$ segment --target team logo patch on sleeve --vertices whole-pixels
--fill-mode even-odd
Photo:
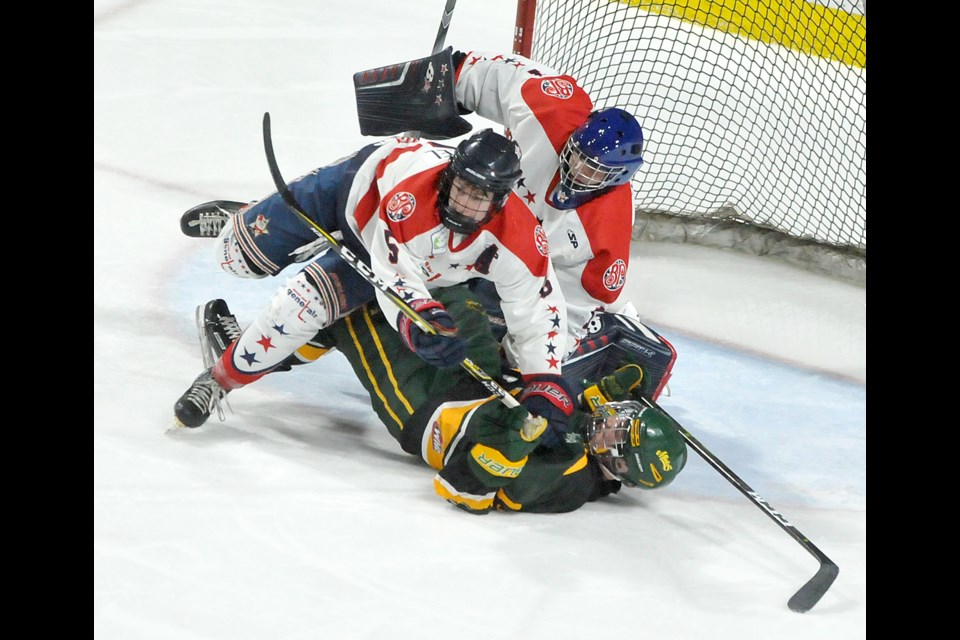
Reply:
[[[546,79],[541,82],[541,90],[548,96],[560,99],[568,99],[572,97],[574,92],[572,83],[566,80],[554,78],[552,79]]]
[[[615,291],[621,288],[624,283],[627,270],[627,265],[622,259],[618,259],[603,273],[603,283],[604,287],[611,291]]]
[[[543,256],[549,256],[549,244],[547,236],[542,226],[538,225],[536,228],[534,233],[535,237],[535,243],[538,250]]]
[[[269,234],[268,227],[270,220],[260,213],[255,220],[251,223],[248,226],[255,237]]]
[[[399,192],[394,194],[386,206],[386,213],[388,218],[392,221],[399,222],[409,217],[415,211],[416,205],[416,200],[412,193],[406,192]]]

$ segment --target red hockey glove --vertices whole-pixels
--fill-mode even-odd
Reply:
[[[525,386],[519,398],[520,403],[532,414],[538,415],[546,419],[549,425],[541,440],[542,444],[550,448],[555,448],[560,444],[564,433],[568,430],[568,421],[574,410],[573,392],[569,384],[560,375],[543,374],[523,376]]]

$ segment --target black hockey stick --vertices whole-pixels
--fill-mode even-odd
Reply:
[[[444,47],[445,40],[452,18],[452,14],[455,8],[456,0],[446,0],[446,2],[441,21],[432,51],[433,54],[439,53]]]
[[[263,120],[263,133],[265,152],[272,177],[279,194],[289,208],[308,224],[315,233],[329,243],[332,250],[359,273],[365,280],[385,294],[400,310],[406,316],[426,333],[436,335],[440,334],[436,327],[425,320],[395,291],[366,264],[347,247],[342,245],[304,212],[280,173],[273,148],[269,113],[265,113]],[[519,407],[519,402],[506,390],[469,358],[464,358],[460,364],[469,374],[508,407]],[[531,415],[523,427],[525,437],[532,439],[533,435],[543,428],[545,419]]]
[[[742,493],[808,551],[820,564],[818,572],[789,599],[788,606],[792,611],[803,613],[815,606],[832,584],[838,575],[839,567],[832,561],[779,512],[760,496],[655,402],[644,397],[645,403],[661,412],[672,421],[688,445],[692,448]]]

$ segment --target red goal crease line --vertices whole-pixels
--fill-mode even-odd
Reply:
[[[858,68],[866,68],[866,17],[802,0],[610,0],[649,12],[671,17],[770,44],[774,43],[794,50],[840,62]]]

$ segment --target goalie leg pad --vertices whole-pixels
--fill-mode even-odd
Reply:
[[[564,377],[569,378],[597,380],[604,372],[618,369],[628,364],[638,364],[643,370],[642,381],[637,391],[641,396],[656,401],[669,380],[677,355],[673,346],[655,331],[637,319],[617,314],[600,313],[588,323],[588,333],[581,341],[576,350],[565,359],[563,365]]]

